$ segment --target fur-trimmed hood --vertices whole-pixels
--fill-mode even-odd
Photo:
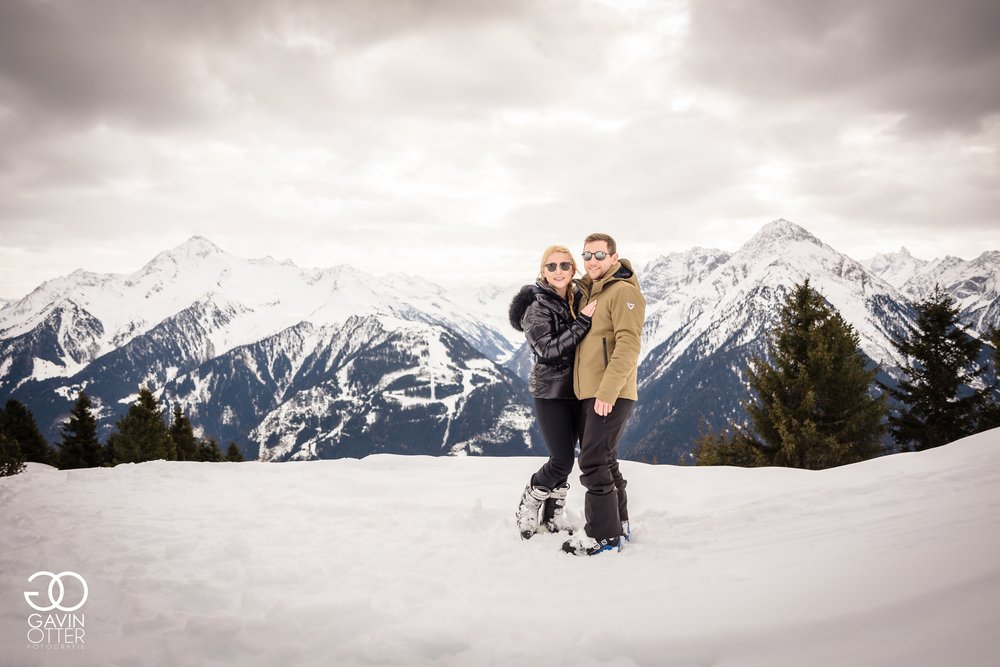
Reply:
[[[549,302],[549,307],[557,310],[562,310],[569,317],[573,316],[565,300],[558,296],[553,288],[540,277],[534,285],[524,285],[513,298],[509,307],[509,320],[512,327],[519,332],[523,332],[521,322],[526,311],[530,304],[536,300]],[[582,294],[575,280],[571,286],[574,293],[575,302],[579,305]]]
[[[512,299],[509,308],[509,320],[512,327],[519,332],[523,332],[521,321],[525,312],[530,304],[535,300],[535,285],[524,285]]]

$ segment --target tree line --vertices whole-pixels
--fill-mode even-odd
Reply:
[[[115,424],[114,430],[103,444],[98,440],[96,419],[91,398],[83,391],[79,392],[69,417],[61,426],[61,441],[53,448],[42,436],[30,411],[20,401],[8,400],[0,412],[0,476],[15,474],[23,470],[26,462],[37,462],[55,466],[61,469],[74,469],[106,466],[155,460],[238,462],[244,461],[244,456],[235,443],[231,441],[224,455],[215,438],[199,438],[194,435],[192,424],[179,405],[174,407],[172,421],[167,425],[161,405],[146,386],[140,388],[138,398]]]
[[[706,426],[693,451],[697,465],[774,466],[821,469],[858,462],[896,451],[917,451],[936,447],[1000,425],[1000,405],[996,401],[1000,372],[1000,333],[994,325],[987,336],[992,349],[993,380],[989,379],[989,365],[980,363],[983,341],[967,333],[959,323],[959,312],[954,300],[938,285],[928,298],[916,303],[916,321],[893,345],[904,360],[901,379],[894,387],[878,380],[880,367],[867,367],[856,330],[807,281],[793,287],[781,308],[776,326],[767,335],[767,355],[751,358],[746,372],[751,397],[743,403],[750,422],[738,424],[732,422],[721,432]],[[895,448],[884,446],[887,433],[895,443]]]

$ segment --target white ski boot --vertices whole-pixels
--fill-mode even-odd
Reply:
[[[529,484],[525,488],[520,500],[519,506],[516,513],[517,524],[522,540],[530,539],[536,532],[538,528],[540,511],[550,494],[550,490],[544,487],[534,487]]]
[[[568,491],[570,487],[568,483],[564,483],[551,491],[543,506],[540,531],[554,533],[565,532],[572,536],[573,530],[569,523],[564,510]]]

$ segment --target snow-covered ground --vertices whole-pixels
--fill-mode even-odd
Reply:
[[[998,665],[1000,657],[1000,431],[991,431],[930,452],[900,455],[824,472],[778,469],[686,468],[625,463],[634,522],[633,540],[623,552],[586,559],[561,554],[556,535],[519,541],[512,516],[519,492],[541,459],[397,457],[276,464],[151,463],[65,473],[34,464],[23,475],[0,479],[0,665],[714,665],[852,665]],[[79,573],[88,584],[88,599],[75,614],[84,614],[84,648],[29,648],[29,590],[48,604],[47,577],[26,581],[39,570]],[[573,478],[569,514],[580,525],[582,490]],[[80,601],[83,591],[67,574],[64,607]]]

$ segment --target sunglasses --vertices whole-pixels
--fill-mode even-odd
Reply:
[[[582,258],[586,261],[590,261],[592,257],[597,259],[599,261],[603,261],[611,254],[603,251],[591,252],[585,250],[582,254]]]
[[[558,263],[545,263],[544,268],[549,272],[554,272],[558,269],[564,271],[568,271],[572,269],[572,264],[569,262],[563,262],[556,264]]]

